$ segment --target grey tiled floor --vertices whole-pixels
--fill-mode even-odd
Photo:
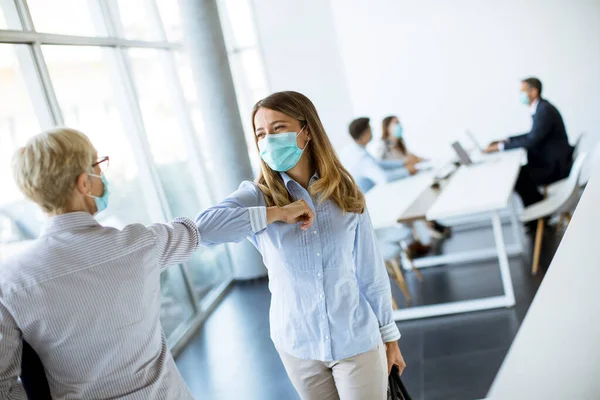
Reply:
[[[514,308],[404,322],[398,324],[402,333],[401,348],[408,364],[403,379],[415,400],[470,400],[484,398],[532,300],[541,279],[530,276],[530,256],[511,258],[510,264],[517,302]],[[270,299],[266,279],[247,283],[236,284],[177,359],[177,364],[196,399],[292,400],[298,398],[288,378],[269,337],[268,311]],[[420,284],[411,274],[407,274],[408,282],[417,304],[427,304],[502,294],[502,289],[497,263],[493,260],[482,263],[436,267],[423,270],[424,283]],[[493,244],[492,230],[485,228],[477,231],[459,232],[441,246],[442,253]],[[550,234],[546,236],[542,262],[546,267],[554,253],[558,239]],[[400,293],[392,283],[394,294],[400,307],[405,306]]]

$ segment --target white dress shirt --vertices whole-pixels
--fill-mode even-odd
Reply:
[[[193,399],[177,369],[166,343],[159,318],[160,308],[160,273],[165,267],[185,262],[199,245],[198,229],[191,220],[178,218],[169,224],[155,224],[147,227],[137,224],[127,226],[122,230],[102,226],[88,213],[76,212],[53,217],[48,220],[40,237],[29,248],[0,267],[0,399],[27,399],[24,391],[17,379],[21,369],[22,340],[26,340],[38,354],[44,366],[53,399],[91,399],[166,400]]]
[[[355,179],[364,178],[368,178],[375,184],[382,184],[404,178],[410,175],[408,170],[405,167],[404,161],[400,160],[388,160],[378,161],[363,147],[355,143],[351,143],[341,152],[340,157],[341,162]]]

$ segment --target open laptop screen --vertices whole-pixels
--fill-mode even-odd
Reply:
[[[461,164],[466,165],[472,165],[473,163],[471,159],[468,154],[459,142],[455,142],[451,145],[458,156],[461,163]]]

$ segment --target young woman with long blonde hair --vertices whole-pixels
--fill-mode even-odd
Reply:
[[[401,335],[393,319],[390,284],[383,261],[379,254],[364,197],[349,174],[341,164],[327,136],[314,106],[308,98],[298,92],[279,92],[259,101],[253,109],[252,120],[257,146],[261,155],[261,174],[257,182],[243,182],[239,189],[218,205],[203,212],[197,219],[202,244],[209,245],[239,241],[247,237],[261,253],[269,272],[269,286],[272,296],[270,315],[271,336],[291,380],[302,399],[318,400],[337,399],[382,400],[386,398],[387,378],[393,365],[397,365],[401,371],[406,367],[397,342]]]

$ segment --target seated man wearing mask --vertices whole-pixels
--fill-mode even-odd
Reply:
[[[542,91],[542,82],[536,78],[529,78],[522,81],[520,94],[522,103],[529,106],[533,121],[532,129],[529,133],[511,137],[503,141],[491,143],[485,151],[491,152],[521,148],[527,149],[528,164],[522,167],[516,183],[515,189],[526,207],[540,201],[544,198],[538,187],[549,184],[565,178],[569,175],[572,164],[573,147],[569,143],[564,123],[561,115],[555,106],[541,97]]]
[[[109,190],[103,171],[108,163],[108,157],[99,158],[93,145],[84,134],[70,129],[54,129],[33,137],[15,155],[13,165],[14,176],[18,186],[25,196],[39,205],[49,216],[39,238],[21,253],[0,267],[0,399],[27,399],[19,379],[23,339],[37,352],[45,368],[52,397],[56,399],[193,399],[177,369],[167,345],[160,321],[160,274],[166,267],[187,261],[200,243],[195,222],[185,218],[178,218],[167,224],[130,225],[121,230],[102,226],[93,217],[107,207]]]

